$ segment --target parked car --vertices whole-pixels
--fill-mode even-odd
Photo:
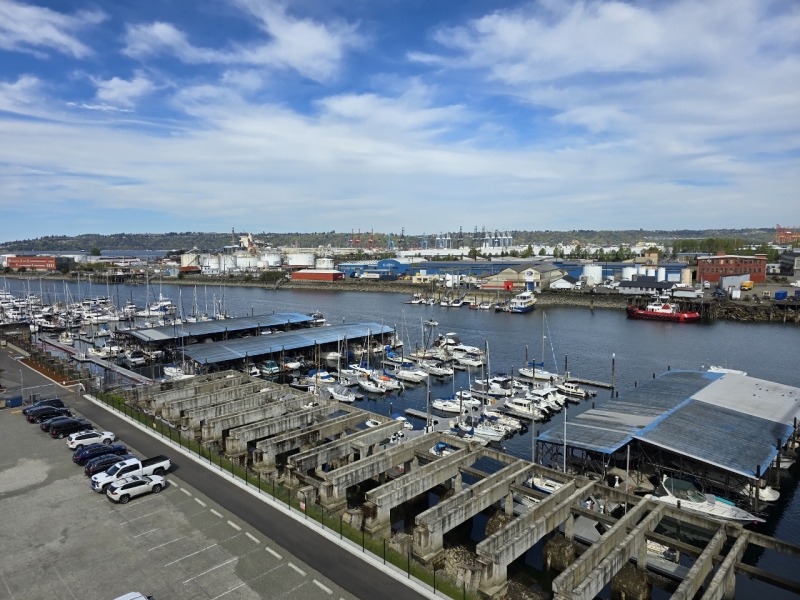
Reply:
[[[165,480],[162,476],[153,475],[151,476],[134,476],[123,479],[109,486],[105,493],[110,500],[122,504],[128,503],[131,498],[149,493],[160,493],[165,484]]]
[[[144,476],[155,475],[162,476],[171,466],[171,460],[167,457],[162,455],[140,461],[136,458],[115,464],[105,472],[99,473],[91,477],[91,486],[94,491],[101,493],[107,489],[110,485],[129,477],[134,476]]]
[[[88,420],[80,418],[74,418],[67,420],[61,421],[51,427],[49,432],[51,437],[61,439],[72,433],[93,428],[92,425]]]
[[[51,398],[47,399],[40,400],[30,406],[24,408],[22,411],[23,416],[27,417],[28,413],[32,410],[44,406],[63,407],[65,406],[63,402],[60,398]]]
[[[138,458],[132,454],[119,455],[107,454],[91,459],[86,462],[84,469],[85,475],[90,476],[107,471],[110,468],[116,464],[125,460]]]
[[[789,285],[793,287],[797,287],[800,288],[800,280],[792,282]]]
[[[710,286],[710,281],[707,280],[703,282],[703,288],[706,289],[710,289],[711,285]]]
[[[127,454],[127,449],[125,445],[120,443],[110,444],[96,443],[84,447],[75,451],[72,458],[74,463],[83,466],[90,459],[107,454],[114,454],[118,455]]]
[[[75,418],[71,413],[64,414],[66,415],[52,417],[41,422],[40,427],[42,431],[49,432],[51,427],[52,426],[60,422],[68,420]]]
[[[154,600],[154,597],[149,595],[147,597],[139,592],[130,592],[125,594],[114,599],[115,600]]]
[[[26,419],[31,423],[40,423],[44,420],[46,420],[55,416],[63,416],[67,414],[71,414],[69,407],[55,407],[46,405],[37,408],[31,411],[27,414]]]
[[[85,430],[69,435],[67,439],[67,445],[70,449],[77,450],[89,445],[97,443],[110,444],[116,439],[114,432],[105,431]]]

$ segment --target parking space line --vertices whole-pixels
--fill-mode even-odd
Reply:
[[[228,560],[199,574],[196,575],[188,579],[183,582],[185,584],[208,573],[238,560],[238,556]]]
[[[195,498],[195,501],[202,506],[205,507],[208,505],[202,501],[198,498]]]
[[[245,535],[249,538],[256,543],[260,544],[261,543],[260,540],[248,532],[245,532]]]
[[[315,584],[322,590],[328,594],[331,595],[333,594],[333,591],[329,588],[314,578],[313,583]]]
[[[232,527],[238,531],[241,531],[242,528],[238,525],[229,520],[226,522]]]
[[[213,598],[212,600],[216,600],[245,585],[247,584],[243,583],[242,583],[238,585],[231,588],[219,595]]]
[[[158,529],[156,528],[133,536],[134,539],[147,534],[157,531]]]
[[[181,491],[186,494],[190,496],[192,496],[192,493],[185,489],[186,488],[181,488]]]
[[[210,512],[216,516],[220,518],[223,518],[223,515],[217,511],[213,509],[211,509]]]
[[[288,562],[287,565],[298,573],[302,576],[306,576],[306,572],[301,569],[295,565],[291,562]]]
[[[172,480],[170,480],[169,483],[169,485],[175,486],[177,488],[181,487],[178,484]]]
[[[281,560],[282,560],[282,556],[278,553],[269,547],[265,547],[266,551],[273,555],[276,559]]]
[[[148,550],[148,552],[149,552],[167,545],[185,538],[185,535],[165,543],[159,545]]]
[[[211,548],[218,546],[218,544],[216,543],[197,551],[171,562],[164,565],[164,567],[167,567],[177,563],[185,559],[205,551]]]
[[[126,521],[120,524],[121,525],[129,524],[131,522],[140,519],[145,518],[154,514],[156,514],[165,510],[165,508],[161,508],[160,510],[154,511],[150,513],[129,519]]]

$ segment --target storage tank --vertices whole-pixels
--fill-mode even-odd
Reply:
[[[237,266],[237,263],[235,255],[229,255],[228,254],[220,256],[220,270],[224,272],[236,270]]]
[[[181,255],[181,267],[195,266],[198,267],[200,266],[199,255],[195,253],[186,253]]]
[[[593,285],[602,282],[602,265],[587,265],[583,267],[582,276],[586,279],[587,285]]]
[[[656,277],[656,269],[650,268],[648,269],[646,269],[646,276],[651,277]]]
[[[630,281],[633,279],[633,275],[637,274],[637,269],[634,267],[624,267],[622,270],[622,281]]]
[[[666,269],[663,267],[659,267],[657,270],[657,281],[661,282],[666,281]]]
[[[219,271],[221,263],[219,255],[203,255],[203,262],[202,267],[206,268],[213,271]]]
[[[646,275],[646,272],[647,270],[645,265],[638,265],[637,270],[637,274],[640,275]]]
[[[313,268],[315,260],[313,253],[294,253],[292,254],[288,254],[286,258],[286,265],[293,267],[304,267]]]
[[[266,267],[279,267],[281,264],[281,256],[280,252],[274,251],[263,252],[261,259]]]
[[[680,281],[682,284],[691,285],[692,283],[692,273],[690,268],[684,268],[681,272],[681,277]]]
[[[316,259],[316,269],[326,270],[330,270],[334,268],[334,262],[333,258],[325,257]]]
[[[236,266],[240,269],[255,269],[258,265],[258,257],[250,254],[246,254],[242,253],[236,255]]]

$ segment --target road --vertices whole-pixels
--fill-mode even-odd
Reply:
[[[62,397],[68,404],[102,429],[111,431],[147,456],[166,454],[173,460],[173,470],[176,475],[231,512],[329,579],[356,596],[368,600],[379,598],[383,600],[419,600],[423,597],[386,574],[316,533],[313,529],[299,524],[281,512],[191,460],[175,453],[170,446],[136,428],[124,419],[82,398],[76,400],[75,393],[65,393]],[[52,384],[41,375],[13,360],[10,355],[14,352],[0,351],[0,368],[12,373],[24,368],[25,386]]]

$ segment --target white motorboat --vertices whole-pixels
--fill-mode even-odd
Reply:
[[[365,421],[365,423],[366,427],[371,428],[377,427],[382,424],[381,422],[375,419],[370,418]]]
[[[431,401],[431,407],[442,412],[448,413],[459,414],[463,411],[470,411],[475,407],[481,406],[482,402],[478,399],[466,397],[459,399],[455,397],[448,398],[441,398]]]
[[[452,376],[455,370],[441,362],[436,362],[428,360],[423,360],[418,363],[420,368],[431,375],[442,377],[448,376]]]
[[[403,384],[395,379],[386,374],[381,374],[375,371],[369,376],[370,380],[381,385],[388,390],[392,391],[396,391],[404,389]]]
[[[408,421],[409,420],[405,417],[400,415],[393,416],[395,420],[400,422],[403,424],[403,428],[409,430],[413,430],[414,428],[412,423]]]
[[[522,429],[522,423],[517,419],[499,412],[488,409],[484,409],[484,416],[502,426],[514,431],[518,431]]]
[[[381,384],[375,382],[366,377],[361,377],[358,381],[358,386],[366,392],[374,394],[384,394],[388,391],[386,387]]]
[[[469,425],[462,422],[457,424],[451,422],[451,429],[457,429],[466,434],[479,437],[489,441],[500,441],[505,437],[506,432],[483,424],[475,425]]]
[[[536,299],[531,291],[526,291],[515,296],[510,302],[508,306],[507,312],[514,313],[524,313],[532,311],[534,308],[536,303]]]
[[[731,369],[725,367],[717,366],[709,366],[707,370],[708,372],[712,373],[729,374],[733,374],[737,375],[746,376],[747,374],[746,372],[741,370]]]
[[[418,369],[413,369],[401,368],[391,372],[392,376],[403,381],[407,381],[413,383],[420,383],[428,377],[428,373]]]
[[[577,384],[566,381],[556,385],[556,387],[560,392],[568,397],[583,399],[587,399],[593,396],[592,392],[579,387]]]
[[[449,455],[456,451],[453,447],[449,446],[443,442],[439,442],[434,446],[429,449],[429,453],[437,457],[444,457]]]
[[[541,492],[548,494],[552,494],[566,484],[544,476],[535,475],[527,480],[526,484]]]
[[[75,341],[74,337],[70,331],[64,331],[59,335],[58,339],[59,343],[64,345],[73,346]]]
[[[356,397],[354,393],[347,387],[342,385],[326,388],[330,394],[332,398],[340,402],[351,403],[355,401]]]
[[[433,318],[429,318],[422,323],[427,326],[432,327],[438,326],[438,322],[434,319]]]
[[[534,401],[528,398],[514,396],[505,400],[504,408],[512,414],[520,417],[537,421],[543,420],[544,414],[537,406]]]
[[[680,502],[682,510],[699,514],[722,520],[743,523],[764,523],[764,520],[736,506],[731,502],[710,494],[704,494],[699,492],[692,483],[677,479],[664,476],[662,482],[653,494],[644,495],[647,498],[674,506]]]

